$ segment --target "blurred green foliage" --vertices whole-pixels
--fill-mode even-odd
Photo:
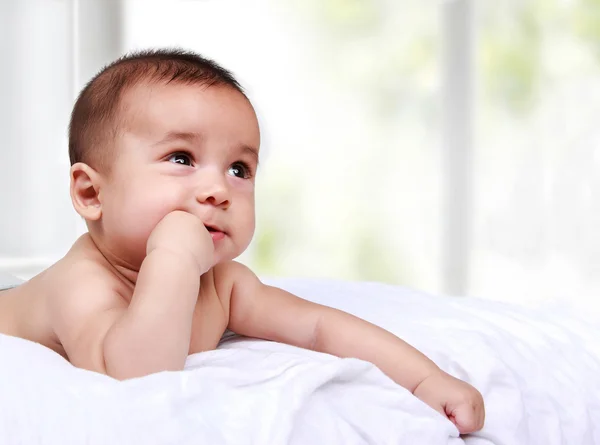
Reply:
[[[600,60],[600,0],[578,0],[570,16],[571,20],[570,26],[576,35],[581,38],[584,43],[589,46],[594,53],[595,57]]]
[[[528,0],[524,1],[496,2],[488,1],[481,4],[479,31],[479,53],[481,64],[482,93],[490,106],[517,114],[531,112],[537,105],[541,89],[551,88],[555,80],[549,67],[552,57],[560,57],[558,45],[570,46],[574,48],[582,46],[593,52],[596,59],[600,59],[600,0]]]
[[[375,281],[393,283],[404,283],[408,282],[413,271],[409,262],[401,259],[404,255],[390,252],[389,246],[382,242],[382,237],[372,233],[372,229],[366,228],[355,234],[354,245],[353,268],[352,279],[366,281]]]
[[[381,2],[376,0],[286,0],[289,8],[295,9],[305,15],[310,22],[317,23],[328,31],[339,35],[353,37],[363,32],[367,32],[379,28],[384,12]]]
[[[278,4],[294,10],[319,37],[319,46],[314,48],[330,76],[322,82],[329,82],[331,86],[360,96],[376,120],[395,126],[407,108],[428,122],[434,122],[438,119],[440,51],[441,47],[439,5],[425,7],[422,2],[405,0],[272,0]],[[552,85],[553,79],[545,65],[545,59],[555,41],[586,46],[600,64],[600,0],[474,0],[476,4],[476,53],[479,100],[486,109],[519,117],[533,112],[544,88]],[[389,254],[389,247],[369,233],[373,229],[360,226],[345,229],[356,231],[345,235],[354,242],[351,276],[358,279],[400,282],[413,272],[408,255]],[[296,235],[293,227],[285,226],[273,213],[263,217],[263,225],[257,233],[254,261],[259,271],[276,274],[280,269],[277,262],[286,240]],[[286,189],[280,202],[288,202],[301,191]],[[387,126],[379,124],[372,131],[387,131]],[[406,275],[399,278],[399,271]]]
[[[503,13],[501,3],[490,4],[483,15],[483,26],[479,27],[481,39],[478,50],[484,84],[483,95],[489,95],[492,102],[499,106],[508,108],[515,112],[521,112],[529,110],[535,101],[540,74],[540,42],[542,33],[539,21],[539,8],[531,2],[524,2],[520,5],[512,7],[509,14]]]

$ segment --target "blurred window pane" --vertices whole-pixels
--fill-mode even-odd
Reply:
[[[597,294],[600,289],[600,129],[598,122],[600,99],[600,2],[593,0],[514,0],[500,2],[486,1],[479,4],[478,33],[479,100],[477,106],[478,151],[474,168],[476,175],[475,229],[470,292],[504,300],[535,301],[564,297],[574,300]]]

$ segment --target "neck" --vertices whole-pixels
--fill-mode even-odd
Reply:
[[[102,237],[101,237],[91,231],[87,234],[90,241],[106,261],[111,270],[129,287],[133,288],[135,286],[139,272],[139,266],[137,267],[116,255],[103,241]]]

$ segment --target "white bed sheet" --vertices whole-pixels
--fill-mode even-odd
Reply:
[[[311,280],[270,280],[303,297],[351,312],[394,332],[431,357],[445,370],[475,385],[486,399],[487,419],[484,429],[475,435],[460,437],[452,424],[391,381],[372,365],[358,360],[341,359],[280,344],[236,337],[225,340],[218,350],[191,356],[183,372],[167,372],[124,382],[73,367],[54,352],[25,340],[0,335],[0,443],[8,445],[27,444],[255,444],[264,445],[293,444],[560,445],[600,445],[600,326],[561,313],[538,311],[481,300],[437,297],[399,287],[378,284]]]

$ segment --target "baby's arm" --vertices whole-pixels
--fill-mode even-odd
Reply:
[[[206,231],[196,217],[178,212],[166,217],[159,224],[148,241],[148,252],[141,266],[129,307],[126,300],[115,294],[114,275],[92,263],[87,273],[82,265],[76,265],[80,273],[72,279],[77,281],[63,285],[64,293],[54,308],[57,335],[71,362],[76,366],[102,372],[119,379],[137,377],[161,371],[183,369],[190,345],[193,314],[197,299],[201,274],[212,264],[200,265],[198,261],[210,261],[212,250],[203,255],[205,248],[212,249],[212,240],[207,231],[205,240],[195,239],[193,235]]]
[[[105,335],[103,348],[107,374],[120,379],[136,377],[166,370],[179,370],[183,369],[189,348],[192,324],[192,316],[197,299],[200,282],[200,272],[197,265],[191,260],[167,250],[156,249],[148,254],[142,263],[129,308],[115,323]]]
[[[231,294],[230,309],[230,330],[243,335],[277,341],[339,356],[359,358],[373,363],[391,378],[456,423],[462,433],[480,429],[483,424],[483,401],[479,392],[469,385],[446,374],[424,355],[388,331],[342,311],[303,300],[281,289],[262,284],[250,270],[236,263],[231,263],[230,267],[236,270]]]
[[[94,264],[87,265],[83,264],[76,265],[77,276],[71,276],[62,287],[61,294],[51,309],[55,324],[55,331],[71,363],[75,366],[107,374],[118,379],[132,378],[164,370],[182,369],[186,359],[190,342],[192,315],[198,293],[199,277],[193,266],[167,252],[154,251],[145,259],[140,270],[136,287],[129,308],[125,300],[115,292],[114,282],[115,278]],[[177,296],[177,303],[170,297]]]
[[[417,350],[386,330],[345,312],[332,308],[307,301],[278,288],[262,284],[250,270],[237,263],[229,263],[239,271],[232,289],[230,315],[230,329],[239,334],[276,341],[331,354],[340,357],[354,357],[374,363],[385,373],[396,382],[412,392],[425,378],[440,370],[433,362]]]

